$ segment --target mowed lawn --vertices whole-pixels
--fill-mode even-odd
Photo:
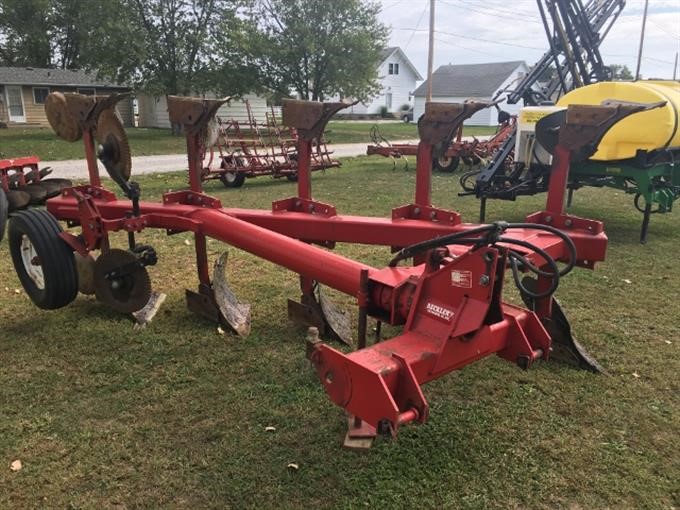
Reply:
[[[345,427],[342,410],[330,403],[305,357],[304,329],[286,321],[286,299],[298,297],[297,278],[290,272],[236,249],[230,249],[228,277],[241,299],[252,304],[252,334],[247,338],[219,334],[217,327],[187,311],[183,289],[195,287],[194,256],[188,234],[166,237],[162,231],[145,231],[138,240],[156,246],[161,261],[149,271],[155,288],[169,295],[156,320],[143,331],[133,331],[132,322],[82,295],[68,308],[47,313],[33,307],[11,268],[6,239],[0,246],[0,413],[0,508],[501,508],[649,508],[668,509],[680,506],[680,298],[680,278],[677,255],[680,244],[680,212],[653,216],[648,245],[637,244],[641,215],[632,207],[632,196],[606,189],[586,189],[576,192],[573,214],[605,220],[610,243],[607,259],[594,272],[578,269],[563,279],[557,293],[577,336],[609,373],[600,376],[553,363],[540,363],[528,372],[493,356],[423,387],[432,410],[427,424],[402,428],[396,440],[379,440],[370,451],[356,453],[341,448]],[[314,198],[335,204],[341,213],[387,216],[391,208],[411,201],[415,172],[393,169],[389,160],[363,158],[345,161],[342,168],[314,174]],[[269,208],[272,200],[293,195],[294,184],[260,177],[233,191],[213,182],[206,188],[227,206]],[[462,211],[465,221],[475,221],[479,203],[472,197],[458,198],[458,174],[434,174],[434,204]],[[488,218],[518,221],[542,206],[544,195],[511,202],[489,202]],[[144,198],[157,200],[165,190],[183,188],[187,176],[180,173],[139,178]],[[336,251],[380,267],[392,257],[387,248],[341,245]],[[217,256],[226,246],[211,240],[210,255]],[[510,277],[505,288],[508,299],[518,299]],[[24,469],[10,471],[10,462],[20,458]],[[124,246],[124,237],[115,236],[115,245]]]
[[[0,159],[32,155],[36,155],[45,161],[79,159],[83,158],[82,143],[70,143],[57,138],[51,128],[13,128],[11,129],[0,129]],[[186,142],[184,136],[172,136],[169,129],[135,128],[126,128],[133,156],[142,156],[172,154],[182,154],[186,149]],[[370,131],[374,124],[370,122],[335,121],[329,124],[326,136],[331,143],[371,143]],[[418,139],[417,128],[414,123],[391,122],[379,124],[380,133],[389,140]],[[465,135],[488,135],[494,132],[495,128],[473,126],[464,129]]]

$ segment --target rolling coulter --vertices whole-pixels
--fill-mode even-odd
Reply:
[[[94,288],[99,300],[122,312],[132,312],[155,303],[146,268],[160,258],[152,246],[138,243],[138,237],[148,228],[165,229],[168,233],[193,232],[199,289],[186,292],[189,309],[246,335],[250,328],[250,306],[237,300],[223,276],[227,256],[221,256],[211,279],[205,238],[220,240],[300,274],[301,301],[289,301],[289,315],[332,336],[341,336],[335,311],[318,289],[323,284],[356,298],[359,312],[355,351],[346,354],[320,341],[311,328],[306,351],[330,399],[352,415],[347,439],[349,446],[379,432],[393,436],[403,424],[426,421],[429,409],[420,385],[494,353],[527,370],[537,360],[562,361],[587,370],[600,370],[572,336],[569,323],[554,296],[561,277],[577,266],[592,269],[605,255],[607,240],[602,223],[564,214],[564,199],[569,161],[586,159],[607,130],[624,117],[648,108],[644,105],[570,106],[567,115],[540,136],[553,141],[553,174],[545,210],[532,214],[520,223],[464,224],[458,212],[436,208],[431,202],[431,160],[447,148],[473,104],[429,104],[420,122],[414,203],[394,208],[391,219],[342,215],[331,205],[312,199],[310,150],[331,116],[347,104],[288,101],[283,106],[283,123],[299,132],[297,195],[273,202],[271,211],[223,207],[219,200],[202,193],[201,164],[209,124],[222,101],[168,97],[170,120],[183,124],[187,139],[190,189],[163,194],[161,202],[141,201],[139,186],[129,180],[131,167],[125,132],[111,112],[118,97],[100,98],[54,93],[47,99],[60,113],[49,118],[58,135],[66,123],[77,122],[82,131],[90,178],[90,184],[69,188],[47,202],[47,211],[21,211],[11,218],[9,230],[10,249],[16,269],[29,296],[42,308],[64,307],[75,298],[79,285]],[[391,246],[391,262],[378,269],[329,251],[338,242]],[[402,327],[402,334],[367,345],[367,318]],[[505,273],[510,273],[526,304],[525,308],[502,301]],[[127,197],[120,199],[100,185],[97,157]],[[128,247],[111,247],[110,232],[128,232]],[[79,229],[77,234],[61,231],[59,220]],[[95,262],[91,252],[101,253]]]

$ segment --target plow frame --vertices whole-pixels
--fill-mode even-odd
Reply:
[[[433,154],[446,148],[470,109],[469,105],[430,104],[420,121],[414,202],[394,209],[392,219],[339,215],[333,206],[312,199],[310,150],[331,116],[346,104],[290,101],[284,104],[283,122],[297,129],[298,172],[297,196],[274,202],[271,211],[224,208],[219,200],[202,193],[202,130],[221,102],[168,99],[171,121],[183,123],[187,135],[190,190],[166,193],[161,202],[139,202],[136,215],[129,200],[123,200],[101,187],[92,138],[84,135],[91,184],[72,188],[47,202],[47,209],[58,219],[82,227],[79,235],[64,233],[61,237],[80,255],[107,244],[109,232],[139,233],[148,228],[164,228],[168,233],[193,232],[199,285],[198,292],[186,291],[190,309],[214,320],[229,322],[220,309],[209,270],[206,238],[211,237],[244,250],[298,273],[303,297],[309,296],[318,282],[356,298],[359,311],[356,351],[347,355],[311,338],[308,354],[330,399],[356,417],[353,430],[373,429],[393,435],[403,423],[426,421],[429,409],[420,385],[494,353],[526,369],[537,359],[549,359],[555,337],[544,326],[555,314],[556,303],[550,292],[533,299],[529,310],[502,302],[503,281],[513,249],[502,239],[465,246],[444,243],[441,247],[413,255],[413,266],[374,268],[313,245],[332,247],[336,241],[390,246],[393,250],[447,236],[465,236],[481,226],[462,223],[459,213],[434,207],[431,201],[431,163]],[[547,272],[550,258],[591,269],[604,258],[607,242],[601,222],[574,217],[563,213],[569,162],[576,148],[564,148],[558,144],[546,209],[526,218],[530,225],[510,226],[515,237],[525,245],[519,252],[524,262]],[[399,336],[367,346],[367,317],[405,327]],[[538,276],[538,289],[550,287],[550,277]],[[568,322],[561,334],[573,345]],[[559,236],[541,229],[545,225],[562,230]],[[484,227],[506,230],[502,224]]]

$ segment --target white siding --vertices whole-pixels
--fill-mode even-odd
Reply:
[[[381,93],[368,103],[360,103],[346,110],[346,113],[371,114],[376,114],[380,112],[382,106],[386,106],[386,94],[392,93],[392,105],[389,111],[394,112],[400,111],[402,105],[406,104],[413,105],[413,100],[411,94],[416,89],[417,77],[399,50],[397,50],[390,55],[380,66],[378,72],[382,89]],[[395,64],[399,64],[399,74],[395,75],[389,75],[389,64]]]
[[[170,128],[170,123],[167,108],[167,102],[165,96],[160,96],[156,97],[145,95],[137,95],[139,116],[138,127]],[[266,121],[265,112],[269,111],[266,104],[266,99],[253,94],[247,94],[241,99],[233,100],[230,105],[224,105],[218,110],[217,115],[225,119],[232,118],[242,122],[247,122],[247,111],[245,103],[246,98],[249,102],[256,121],[264,123]],[[215,94],[206,94],[205,97],[216,98]]]
[[[479,111],[466,121],[464,125],[475,126],[493,126],[497,125],[497,109],[492,107]],[[498,92],[507,88],[511,89],[521,81],[521,73],[528,73],[528,67],[522,63],[506,80],[496,91],[493,96],[494,98]],[[523,106],[523,99],[515,104],[507,104],[505,98],[508,94],[501,94],[503,101],[498,105],[500,109],[504,110],[512,115],[517,115]],[[468,99],[487,101],[491,101],[493,97],[480,98],[458,97],[433,97],[433,102],[463,102]],[[418,119],[424,112],[425,96],[419,96],[415,98],[414,111],[414,119]]]

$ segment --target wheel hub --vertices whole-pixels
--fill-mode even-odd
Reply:
[[[45,289],[44,273],[43,273],[41,261],[33,245],[28,236],[24,234],[21,240],[21,256],[25,271],[38,289],[43,290]]]

